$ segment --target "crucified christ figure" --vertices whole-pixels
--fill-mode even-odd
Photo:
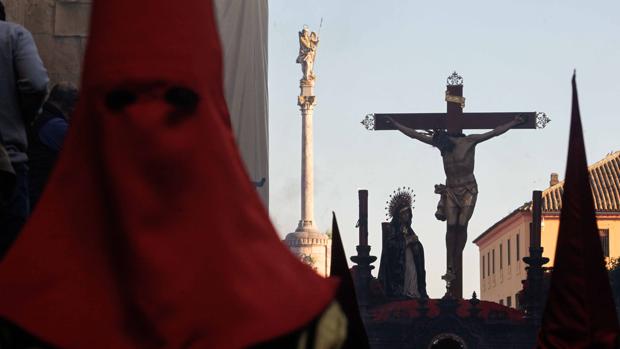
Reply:
[[[462,298],[462,253],[467,240],[467,226],[475,207],[478,191],[476,180],[474,174],[475,149],[477,144],[502,134],[525,121],[523,117],[517,116],[513,120],[486,133],[466,135],[462,134],[449,134],[442,130],[436,130],[430,133],[426,134],[404,126],[390,117],[387,118],[399,131],[412,138],[440,149],[447,182],[435,186],[435,192],[441,195],[436,214],[437,219],[447,222],[446,242],[447,252],[447,270],[445,278],[449,282],[448,293],[455,298]]]

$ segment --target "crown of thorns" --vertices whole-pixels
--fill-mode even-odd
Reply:
[[[387,212],[386,215],[388,219],[397,216],[402,209],[411,207],[412,210],[414,208],[413,204],[415,201],[415,195],[410,187],[398,187],[390,196],[388,201],[386,201],[386,208]]]

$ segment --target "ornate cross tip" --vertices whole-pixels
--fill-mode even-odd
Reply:
[[[455,70],[447,79],[447,85],[450,86],[462,86],[463,84],[463,79]]]
[[[551,120],[544,112],[536,112],[536,128],[539,129],[545,128],[546,126]]]
[[[367,130],[374,130],[375,128],[375,118],[374,114],[367,114],[363,120],[362,119],[361,123]]]

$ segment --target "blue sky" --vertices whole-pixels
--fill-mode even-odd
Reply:
[[[302,69],[295,63],[298,47],[297,32],[305,23],[316,32],[323,17],[316,67],[317,80],[315,90],[317,97],[314,119],[315,193],[315,219],[320,231],[329,229],[332,210],[337,215],[347,254],[354,254],[357,243],[357,189],[369,189],[369,241],[374,255],[380,256],[380,224],[385,218],[385,202],[392,191],[401,186],[411,186],[417,195],[414,213],[414,229],[425,247],[428,291],[432,297],[442,297],[446,286],[440,278],[445,268],[444,224],[433,217],[438,198],[432,186],[445,180],[438,150],[393,131],[367,132],[359,123],[366,114],[376,112],[444,112],[445,78],[455,69],[464,79],[465,111],[545,111],[553,120],[544,130],[514,130],[477,147],[475,172],[480,192],[475,213],[470,223],[468,241],[464,254],[464,295],[479,291],[479,257],[477,248],[471,241],[495,222],[531,198],[531,191],[547,189],[550,172],[558,172],[563,180],[566,160],[570,109],[570,78],[576,68],[588,162],[593,163],[612,151],[620,149],[620,106],[620,1],[450,1],[434,2],[386,0],[326,1],[269,0],[270,213],[281,236],[294,230],[300,217],[301,117],[296,103]]]

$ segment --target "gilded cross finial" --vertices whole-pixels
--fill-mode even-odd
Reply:
[[[361,123],[367,130],[374,130],[375,128],[375,121],[374,114],[367,114],[363,120],[362,119]]]
[[[447,85],[450,86],[463,86],[463,79],[455,70],[447,79]]]
[[[541,129],[546,127],[546,125],[552,120],[543,112],[536,112],[536,128]]]

